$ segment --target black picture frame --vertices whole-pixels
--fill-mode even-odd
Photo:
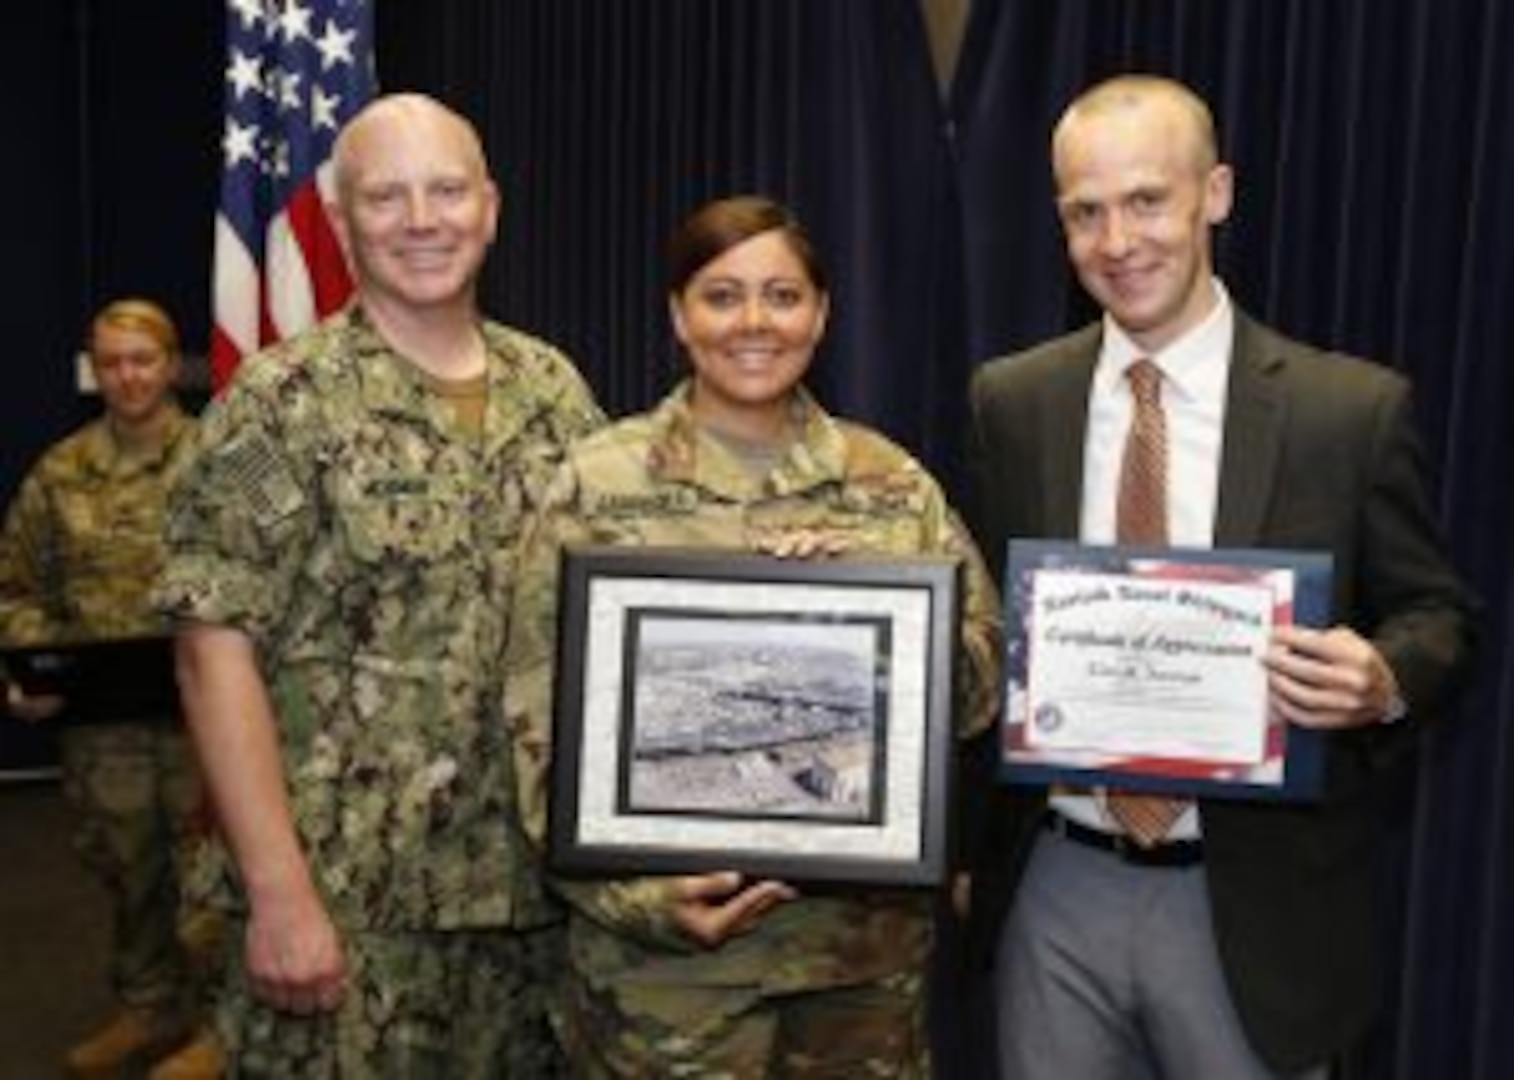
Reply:
[[[705,550],[571,546],[563,551],[548,856],[556,873],[613,876],[734,870],[753,877],[896,887],[934,887],[948,872],[954,657],[957,645],[958,567],[953,559],[924,557],[792,559]]]

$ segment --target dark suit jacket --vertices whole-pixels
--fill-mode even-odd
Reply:
[[[1287,805],[1205,800],[1201,808],[1216,939],[1236,1007],[1256,1051],[1275,1069],[1293,1070],[1327,1060],[1349,1046],[1367,1024],[1374,1006],[1374,778],[1386,746],[1442,707],[1469,660],[1473,602],[1447,562],[1429,506],[1406,380],[1385,368],[1292,342],[1237,312],[1213,542],[1215,546],[1326,550],[1334,556],[1334,621],[1351,625],[1373,641],[1391,665],[1412,716],[1395,728],[1373,727],[1328,735],[1325,796],[1318,804]],[[974,376],[970,523],[1000,582],[1009,538],[1076,538],[1079,527],[1087,400],[1102,335],[1098,324],[1034,349],[984,365]],[[971,956],[988,957],[1045,805],[1044,791],[1002,788],[991,780],[992,747],[986,747],[967,794],[966,857],[974,877],[973,906],[965,938]]]

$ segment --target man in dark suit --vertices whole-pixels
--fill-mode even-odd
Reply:
[[[1126,369],[1144,359],[1156,365],[1165,427],[1165,541],[1175,546],[1309,549],[1334,556],[1333,627],[1277,630],[1266,658],[1270,706],[1292,724],[1323,731],[1326,780],[1319,801],[1288,803],[1203,799],[1173,806],[1152,837],[1127,824],[1117,792],[999,787],[986,775],[969,807],[972,883],[967,943],[994,958],[1000,1067],[1006,1079],[1321,1077],[1367,1026],[1374,1006],[1374,796],[1385,751],[1440,709],[1464,673],[1471,647],[1473,602],[1449,565],[1432,519],[1406,380],[1384,368],[1289,341],[1236,309],[1211,268],[1211,231],[1231,210],[1233,173],[1218,160],[1212,120],[1206,105],[1181,84],[1148,76],[1122,76],[1086,91],[1064,113],[1051,140],[1058,209],[1072,266],[1105,313],[1099,324],[979,369],[973,381],[974,532],[999,571],[1010,537],[1074,538],[1091,544],[1116,542],[1122,453],[1136,408]]]

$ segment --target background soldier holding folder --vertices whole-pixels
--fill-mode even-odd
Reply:
[[[143,638],[165,633],[149,595],[163,563],[162,530],[166,492],[195,450],[196,426],[176,405],[172,391],[180,369],[178,333],[167,313],[148,300],[130,299],[110,303],[91,321],[89,356],[104,404],[104,414],[50,448],[28,474],[7,513],[0,549],[0,644],[11,648]],[[220,1053],[208,1034],[196,1039],[201,1004],[191,954],[211,954],[217,934],[209,917],[181,918],[180,881],[193,847],[204,840],[201,789],[178,717],[128,712],[61,728],[65,793],[75,816],[74,848],[110,894],[115,928],[110,974],[123,1011],[71,1050],[65,1064],[74,1076],[107,1075],[129,1064],[144,1065],[172,1053],[153,1070],[153,1080],[220,1075]],[[68,701],[56,695],[27,695],[16,681],[6,681],[6,707],[13,716],[34,723],[67,714]]]

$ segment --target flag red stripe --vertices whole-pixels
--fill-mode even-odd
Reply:
[[[242,353],[233,341],[217,325],[212,327],[210,350],[210,362],[212,386],[218,390],[226,385],[242,359]]]
[[[351,293],[352,283],[340,248],[315,184],[311,183],[302,186],[289,201],[287,212],[290,227],[297,239],[310,274],[317,312],[323,318],[341,307]]]

